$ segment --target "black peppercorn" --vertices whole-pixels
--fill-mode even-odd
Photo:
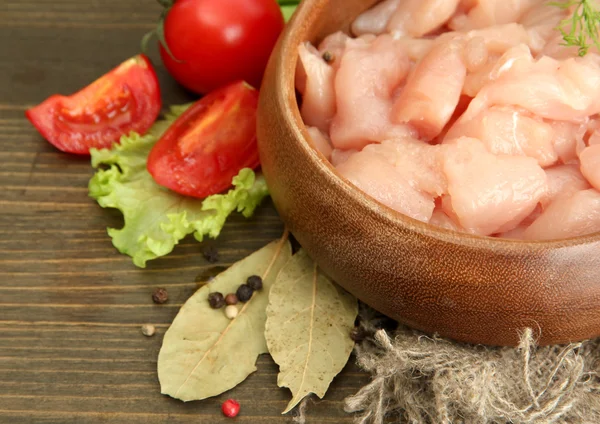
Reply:
[[[241,285],[240,285],[236,292],[237,299],[241,302],[246,302],[251,298],[253,293],[253,289],[248,285],[247,284],[243,284]]]
[[[249,277],[248,278],[246,284],[251,287],[253,291],[257,291],[262,289],[263,285],[263,282],[261,277],[257,275],[253,275]]]
[[[225,300],[223,294],[219,292],[211,292],[213,293],[209,293],[208,298],[209,303],[212,309],[219,309],[225,305]]]
[[[216,248],[212,246],[209,246],[203,250],[203,255],[206,260],[210,263],[215,263],[219,261],[219,256],[218,252]]]
[[[153,292],[152,296],[153,302],[157,304],[164,304],[168,299],[168,294],[165,288],[158,288]]]
[[[225,296],[225,303],[228,305],[235,305],[238,303],[238,299],[236,295],[234,293],[230,293]]]
[[[333,54],[329,51],[325,51],[322,56],[323,60],[327,63],[331,63],[335,58]]]

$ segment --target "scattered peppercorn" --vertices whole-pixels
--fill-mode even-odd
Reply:
[[[150,337],[154,335],[156,331],[156,329],[154,325],[148,324],[142,325],[141,330],[141,331],[144,336]]]
[[[256,291],[261,290],[263,286],[263,282],[261,277],[257,275],[253,275],[249,277],[248,278],[246,284],[254,291]]]
[[[230,293],[225,296],[225,303],[228,305],[236,305],[239,301],[237,297],[234,293]]]
[[[246,302],[251,298],[253,293],[253,289],[248,285],[247,284],[243,284],[241,285],[240,285],[236,292],[237,299],[241,302]]]
[[[164,304],[168,299],[168,294],[166,289],[162,288],[158,288],[153,292],[152,297],[154,303],[159,304]]]
[[[226,417],[232,418],[237,416],[239,412],[240,408],[240,404],[236,401],[232,399],[229,399],[224,402],[223,403],[221,408],[223,413]]]
[[[212,246],[209,246],[203,250],[203,255],[206,260],[210,263],[215,263],[219,261],[219,256],[218,252],[216,248]]]
[[[226,317],[230,319],[234,319],[238,314],[238,310],[236,306],[234,305],[228,305],[225,309],[225,313]]]
[[[327,63],[331,63],[335,58],[333,54],[329,51],[325,51],[322,56],[323,60]]]
[[[213,292],[208,294],[208,299],[209,303],[212,309],[219,309],[225,305],[225,300],[221,292]]]

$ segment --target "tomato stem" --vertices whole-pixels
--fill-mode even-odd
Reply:
[[[171,51],[166,41],[164,34],[164,22],[168,13],[170,9],[173,5],[175,0],[157,0],[160,5],[164,8],[157,23],[157,27],[153,30],[144,35],[141,42],[142,53],[146,53],[148,43],[152,38],[155,34],[161,45],[172,59],[177,62],[182,63],[183,61],[176,58]]]
[[[148,45],[153,36],[156,35],[156,29],[153,29],[144,35],[141,41],[141,51],[142,53],[147,55]]]

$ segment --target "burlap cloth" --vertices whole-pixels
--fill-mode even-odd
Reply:
[[[419,424],[506,424],[555,423],[600,424],[600,339],[562,346],[536,347],[531,330],[524,331],[519,348],[494,348],[456,343],[437,337],[429,337],[405,327],[385,328],[385,320],[364,307],[360,324],[366,338],[356,346],[356,359],[360,367],[372,375],[372,381],[355,395],[346,400],[346,411],[356,413],[356,422],[362,424],[402,423]]]

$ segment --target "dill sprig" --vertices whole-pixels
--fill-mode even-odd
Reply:
[[[600,51],[600,40],[598,34],[600,23],[600,12],[594,7],[593,0],[569,0],[560,2],[551,2],[550,5],[558,7],[563,10],[567,10],[573,7],[573,12],[571,16],[566,18],[560,22],[557,29],[561,32],[564,41],[562,45],[570,47],[577,47],[579,56],[585,56],[592,44]]]

